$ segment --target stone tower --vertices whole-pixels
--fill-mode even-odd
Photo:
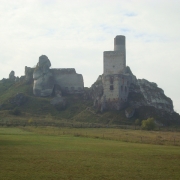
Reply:
[[[127,99],[129,92],[129,87],[132,80],[132,79],[131,75],[126,72],[126,55],[125,40],[125,36],[121,35],[119,35],[114,38],[114,51],[104,51],[103,58],[104,63],[103,82],[103,103],[106,103],[106,106],[110,105],[111,106],[116,109],[120,109],[127,100]]]
[[[103,57],[104,65],[104,75],[113,74],[120,74],[124,73],[126,65],[126,57],[125,40],[125,36],[119,35],[114,38],[114,51],[104,51]]]

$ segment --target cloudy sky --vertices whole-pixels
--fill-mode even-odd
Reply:
[[[180,70],[179,72],[180,63],[179,59],[180,55],[180,0],[85,0],[0,0],[0,79],[7,78],[11,70],[14,70],[16,76],[24,75],[24,66],[34,67],[37,64],[39,56],[43,54],[48,56],[51,62],[53,68],[76,68],[77,73],[83,74],[85,86],[89,87],[103,71],[103,51],[113,50],[113,40],[116,35],[126,35],[126,50],[127,64],[138,79],[146,79],[152,82],[156,82],[160,88],[164,90],[165,94],[173,100],[175,111],[180,112]]]

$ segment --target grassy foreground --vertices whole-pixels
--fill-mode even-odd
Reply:
[[[119,141],[120,140],[111,140],[100,138],[93,138],[89,135],[92,130],[94,134],[101,130],[96,129],[97,132],[93,129],[86,129],[87,136],[79,136],[77,131],[73,134],[64,133],[68,130],[62,130],[58,133],[57,129],[47,128],[30,128],[32,127],[24,129],[14,128],[0,128],[0,180],[26,179],[35,180],[41,179],[46,180],[46,179],[59,180],[106,180],[115,180],[119,179],[123,180],[132,179],[161,179],[166,180],[173,179],[179,179],[180,175],[180,147],[178,146],[157,145],[136,143]],[[71,131],[75,131],[73,128]]]

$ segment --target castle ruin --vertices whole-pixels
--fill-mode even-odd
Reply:
[[[126,67],[126,53],[125,40],[125,36],[119,35],[114,38],[114,51],[105,51],[103,54],[103,61],[104,69],[102,78],[103,88],[103,95],[101,99],[101,101],[104,105],[111,104],[115,109],[119,110],[127,100],[129,92],[129,89],[130,85],[136,78],[132,73],[129,67]]]
[[[33,90],[34,95],[39,96],[51,96],[54,92],[54,95],[61,96],[61,94],[74,94],[83,93],[84,91],[84,84],[83,77],[81,74],[77,74],[74,68],[51,69],[50,68],[51,64],[50,61],[47,56],[43,55],[39,57],[39,61],[33,73],[33,77],[34,81]]]

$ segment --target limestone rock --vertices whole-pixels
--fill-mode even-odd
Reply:
[[[0,81],[3,83],[5,83],[7,80],[8,79],[4,78]]]
[[[137,82],[137,84],[132,84],[130,87],[130,91],[128,99],[129,104],[134,107],[137,108],[144,106],[151,106],[156,108],[157,109],[169,112],[172,113],[173,111],[174,113],[172,100],[165,95],[163,90],[162,89],[158,87],[156,83],[150,82],[144,79],[138,79]]]
[[[34,82],[33,91],[34,95],[39,96],[48,96],[52,95],[53,90],[54,86],[54,79],[53,75],[50,71],[49,68],[51,65],[51,64],[47,56],[43,55],[39,57],[39,61],[35,70],[34,71],[33,76]]]
[[[11,71],[9,75],[9,79],[13,81],[15,81],[16,77],[15,76],[15,72],[13,71]]]
[[[56,97],[52,99],[50,103],[54,106],[59,110],[65,109],[65,108],[67,104],[66,100],[62,97]]]
[[[129,118],[133,116],[135,112],[135,109],[142,107],[153,107],[158,110],[162,110],[167,112],[170,113],[174,113],[172,100],[165,95],[163,90],[157,86],[157,84],[144,79],[139,79],[137,80],[128,67],[126,73],[131,74],[132,79],[131,84],[129,87],[129,92],[128,96],[127,101],[111,101],[111,102],[106,99],[105,98],[103,94],[104,89],[103,85],[103,81],[102,77],[104,76],[99,76],[99,77],[95,83],[91,86],[91,98],[93,99],[94,103],[94,107],[102,111],[104,110],[108,110],[112,109],[116,110],[120,110],[124,108],[128,108],[126,109],[125,113],[127,118]],[[130,109],[127,107],[132,107],[133,111],[126,110]]]
[[[129,107],[125,110],[125,114],[127,118],[129,118],[133,117],[134,113],[135,113],[135,109],[133,107]]]
[[[147,105],[152,106],[153,106],[158,109],[164,110],[170,112],[174,112],[173,107],[173,105],[172,100],[165,95],[163,90],[159,88],[158,87],[156,83],[150,82],[144,79],[140,80],[139,78],[138,80],[138,84],[140,88],[140,91],[144,97],[147,104]]]

